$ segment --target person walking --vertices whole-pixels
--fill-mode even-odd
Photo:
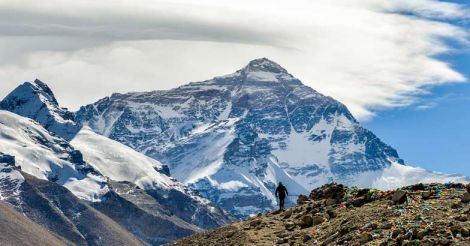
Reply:
[[[278,199],[279,197],[279,210],[284,210],[285,199],[288,195],[288,192],[286,188],[282,183],[283,182],[279,182],[277,189],[276,187],[275,195]]]

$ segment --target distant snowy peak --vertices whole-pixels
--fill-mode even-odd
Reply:
[[[0,109],[9,111],[33,119],[43,125],[48,130],[53,133],[66,139],[70,139],[77,133],[80,128],[74,121],[74,114],[63,108],[60,108],[58,103],[51,89],[44,83],[37,79],[33,82],[26,82],[17,87],[0,102]]]
[[[287,82],[291,83],[293,82],[301,84],[301,82],[294,77],[284,68],[278,64],[266,58],[261,58],[250,61],[245,67],[232,74],[227,75],[214,78],[215,80],[234,77],[237,78],[236,82],[248,83],[253,82]]]

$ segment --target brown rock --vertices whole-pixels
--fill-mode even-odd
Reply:
[[[312,226],[313,225],[313,221],[312,216],[308,215],[305,215],[300,218],[301,219],[297,222],[297,226],[298,225],[302,228],[307,228]]]
[[[283,244],[288,242],[288,239],[284,238],[279,238],[276,242],[276,244]]]
[[[294,229],[296,225],[292,222],[287,222],[285,225],[285,229],[289,231],[295,230]]]
[[[466,228],[462,228],[461,231],[461,235],[464,237],[469,237],[470,235],[470,230]]]
[[[312,239],[312,237],[310,235],[306,234],[305,233],[302,237],[302,240],[304,243]]]
[[[325,202],[325,206],[331,206],[336,204],[339,202],[335,199],[328,198],[330,199],[326,199]]]
[[[421,194],[422,199],[427,200],[431,198],[432,193],[429,191],[423,191]]]
[[[421,230],[417,232],[416,237],[418,239],[422,240],[428,233],[428,231],[426,230]]]
[[[382,229],[391,229],[392,228],[392,224],[389,222],[387,222],[381,225],[380,226],[379,228]]]
[[[372,240],[373,239],[371,234],[369,233],[362,233],[360,236],[360,242],[362,243],[366,243]]]
[[[453,225],[455,226],[451,226],[450,229],[450,230],[454,236],[461,232],[462,228],[462,227],[458,225]]]
[[[253,227],[251,228],[256,227],[260,225],[261,225],[262,221],[258,219],[256,220],[254,220],[250,222],[250,227]]]
[[[352,200],[352,202],[351,202],[354,207],[360,207],[367,203],[367,200],[365,196],[361,196],[363,197],[359,197]]]
[[[439,245],[446,246],[451,245],[451,240],[450,240],[446,238],[443,238],[439,240]]]
[[[314,226],[317,225],[322,224],[325,220],[323,217],[319,216],[314,216],[313,215],[312,220]]]
[[[283,215],[283,218],[286,219],[290,218],[293,212],[291,209],[289,209],[285,211]]]
[[[336,218],[337,216],[336,212],[332,209],[328,209],[326,212],[330,218]]]
[[[470,202],[470,194],[469,192],[465,192],[462,197],[461,200],[462,203],[466,203]]]
[[[302,204],[303,204],[308,201],[308,197],[304,195],[299,195],[297,200],[297,204],[301,205]]]
[[[406,202],[407,200],[407,193],[405,191],[401,190],[396,190],[393,195],[392,198],[393,203],[396,204],[402,204]]]
[[[413,191],[421,191],[425,189],[425,188],[424,184],[420,183],[412,185],[412,187],[411,187]]]
[[[391,237],[394,238],[395,238],[401,234],[403,232],[399,229],[394,229],[392,232]]]
[[[455,217],[455,220],[462,222],[466,222],[468,220],[467,216],[463,215],[462,215]]]

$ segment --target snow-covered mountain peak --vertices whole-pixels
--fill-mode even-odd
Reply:
[[[258,82],[285,82],[301,84],[301,82],[294,77],[284,68],[275,62],[270,60],[266,58],[260,58],[251,61],[244,67],[238,70],[234,73],[224,76],[216,77],[215,80],[221,82],[227,82],[226,79],[228,79],[234,82],[244,84],[258,84]]]
[[[254,72],[259,71],[275,73],[287,73],[287,70],[275,62],[270,60],[266,58],[261,58],[250,61],[248,65],[243,68],[243,71],[250,72]]]
[[[74,114],[63,108],[60,108],[58,103],[51,89],[43,82],[37,79],[32,82],[25,82],[17,87],[0,102],[0,109],[5,110],[33,119],[38,122],[51,132],[66,139],[71,139],[78,131],[80,127],[74,122]]]

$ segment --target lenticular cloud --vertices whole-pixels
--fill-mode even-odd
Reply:
[[[468,11],[458,4],[429,0],[406,1],[366,0],[334,1],[271,1],[263,0],[253,1],[241,0],[235,5],[230,1],[138,1],[64,1],[38,3],[32,0],[8,1],[0,2],[0,94],[9,91],[19,82],[38,77],[50,81],[60,100],[73,109],[116,91],[120,92],[164,89],[230,72],[256,57],[267,57],[278,62],[309,86],[346,104],[356,117],[363,120],[374,116],[373,109],[411,105],[425,87],[465,81],[464,77],[436,56],[456,51],[450,43],[467,44],[467,32],[449,21],[468,17]]]

